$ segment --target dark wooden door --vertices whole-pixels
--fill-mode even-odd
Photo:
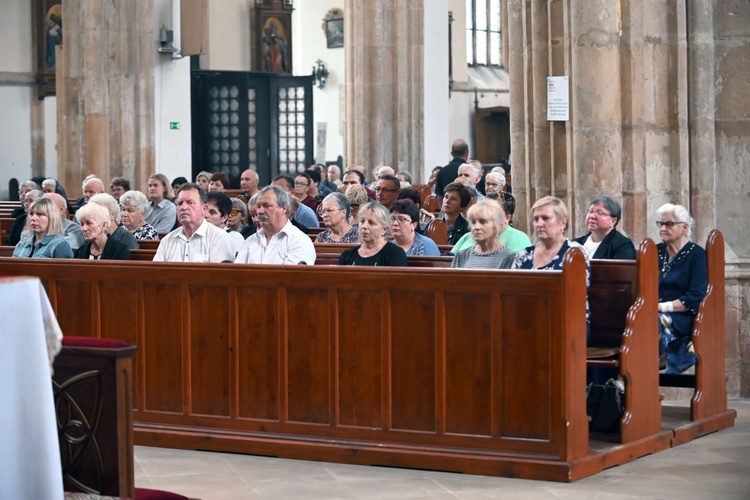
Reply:
[[[261,185],[269,184],[277,174],[294,174],[313,162],[312,76],[301,77],[281,76],[265,73],[222,71],[192,71],[192,118],[193,178],[201,171],[215,172],[222,171],[228,174],[233,188],[238,188],[241,172],[250,167],[258,172]]]

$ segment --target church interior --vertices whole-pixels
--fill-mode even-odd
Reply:
[[[531,206],[544,195],[562,198],[570,210],[568,237],[584,234],[590,200],[606,194],[622,205],[621,231],[637,243],[647,238],[659,242],[655,210],[666,203],[685,205],[695,220],[692,241],[703,246],[715,228],[724,238],[725,393],[737,415],[734,427],[567,484],[394,467],[368,467],[249,455],[155,447],[158,438],[135,448],[134,475],[137,487],[170,490],[194,498],[553,498],[608,494],[646,498],[745,498],[748,490],[750,442],[750,231],[750,166],[750,2],[744,0],[649,1],[645,0],[142,0],[6,0],[0,22],[9,49],[0,55],[0,200],[17,200],[10,184],[38,176],[56,178],[75,198],[86,175],[128,178],[134,188],[145,192],[152,173],[193,180],[200,171],[226,172],[235,188],[244,169],[256,169],[263,185],[279,174],[295,174],[313,164],[375,167],[383,165],[409,172],[418,184],[427,182],[434,167],[449,163],[451,143],[459,137],[469,143],[469,155],[486,165],[505,164],[516,201],[514,228],[532,234]],[[682,388],[662,389],[665,405],[689,406],[692,391]],[[552,87],[564,83],[564,90],[556,116],[551,103]]]

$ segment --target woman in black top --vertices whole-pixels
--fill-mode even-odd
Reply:
[[[111,219],[108,209],[95,203],[89,203],[77,211],[77,217],[81,225],[86,242],[75,251],[74,258],[96,260],[102,259],[109,260],[130,260],[130,251],[126,244],[118,240],[109,237],[108,229]]]
[[[363,245],[344,251],[341,255],[337,264],[341,265],[374,266],[407,266],[406,252],[397,245],[386,240],[385,236],[391,225],[391,219],[389,211],[384,206],[374,202],[370,202],[361,206],[358,214],[359,234]]]
[[[621,218],[621,209],[618,203],[606,196],[599,196],[592,201],[586,216],[586,222],[589,233],[573,240],[583,245],[591,259],[617,259],[636,260],[636,252],[633,242],[615,229]]]

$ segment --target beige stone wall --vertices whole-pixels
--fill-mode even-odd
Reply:
[[[750,341],[748,337],[750,276],[750,201],[747,196],[750,178],[750,3],[739,1],[654,2],[643,0],[616,3],[606,0],[507,0],[511,104],[512,169],[514,190],[519,208],[514,219],[522,229],[531,230],[529,207],[539,197],[550,194],[564,198],[571,212],[569,236],[585,233],[584,213],[591,198],[599,194],[609,194],[624,205],[622,227],[636,242],[645,237],[659,238],[653,224],[655,210],[666,201],[686,205],[696,218],[694,240],[702,244],[711,228],[720,228],[727,240],[727,359],[729,395],[750,395]],[[569,122],[546,122],[546,76],[570,76],[571,117]]]

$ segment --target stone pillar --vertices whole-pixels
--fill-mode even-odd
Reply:
[[[654,225],[656,209],[665,202],[684,204],[695,218],[693,240],[702,245],[711,228],[720,228],[727,242],[727,370],[729,395],[750,395],[750,300],[750,199],[750,101],[748,97],[750,2],[683,2],[583,0],[507,0],[511,108],[512,176],[518,209],[513,221],[523,230],[531,231],[530,205],[540,197],[551,194],[563,198],[571,211],[569,237],[585,234],[584,212],[594,195],[609,194],[624,206],[621,227],[636,243],[647,236],[658,241],[658,231]],[[568,75],[570,83],[570,122],[546,122],[545,77]]]
[[[63,3],[63,16],[65,23],[62,69],[58,74],[58,167],[60,180],[73,196],[77,194],[83,177],[92,173],[101,177],[107,186],[113,176],[123,176],[129,179],[135,188],[144,188],[154,165],[154,71],[157,42],[152,27],[153,0],[130,2],[115,2],[104,0],[68,0]]]
[[[423,155],[423,0],[351,0],[345,7],[346,93],[346,165],[362,164],[369,168],[378,165],[390,165],[396,170],[407,170],[421,179]]]

